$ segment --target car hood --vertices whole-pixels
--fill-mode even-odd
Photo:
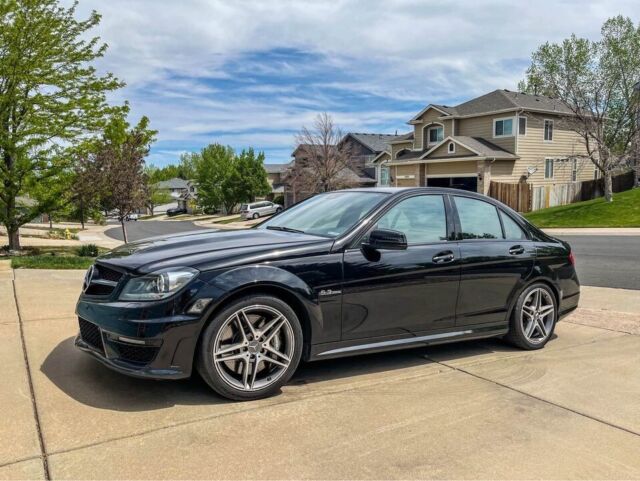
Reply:
[[[297,248],[312,244],[326,244],[328,249],[334,241],[326,238],[311,235],[261,229],[233,230],[209,230],[204,230],[146,239],[122,245],[97,259],[101,263],[140,273],[146,273],[167,267],[184,266],[209,269],[217,267],[216,263],[225,260],[246,258],[246,262],[250,262],[270,251],[284,252],[286,248]]]

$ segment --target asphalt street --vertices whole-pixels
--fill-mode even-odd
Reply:
[[[600,287],[620,288],[640,290],[640,236],[609,236],[594,235],[590,236],[561,236],[570,243],[576,257],[576,267],[581,284]],[[156,236],[202,229],[191,222],[185,221],[140,221],[127,223],[128,236],[130,241]],[[106,231],[106,235],[122,241],[122,233],[119,225]]]

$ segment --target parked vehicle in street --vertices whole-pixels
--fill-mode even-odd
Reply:
[[[269,201],[260,201],[241,205],[240,212],[242,218],[247,219],[258,219],[256,218],[272,215],[278,213],[283,210],[283,206]]]
[[[127,221],[138,221],[139,217],[139,214],[135,213],[130,213],[132,214],[128,214],[125,219]]]
[[[166,214],[169,217],[175,216],[183,214],[186,214],[187,212],[185,208],[181,208],[177,207],[175,208],[167,209]]]
[[[187,233],[130,243],[100,257],[87,273],[76,311],[81,329],[75,345],[118,372],[140,377],[174,379],[189,377],[194,367],[215,392],[230,399],[247,400],[273,395],[290,379],[301,359],[307,361],[488,337],[500,337],[525,350],[541,349],[550,339],[558,319],[577,307],[580,289],[569,244],[545,234],[502,203],[475,193],[443,188],[367,188],[324,193],[308,199],[248,230]]]

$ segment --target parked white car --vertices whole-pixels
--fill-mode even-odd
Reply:
[[[135,213],[130,213],[132,214],[127,215],[125,219],[127,221],[137,221],[139,218],[139,214]]]
[[[242,204],[240,210],[241,217],[244,219],[256,219],[260,217],[267,216],[277,213],[283,210],[282,206],[269,201],[260,201],[247,204]]]

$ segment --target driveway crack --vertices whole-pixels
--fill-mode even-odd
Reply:
[[[33,381],[26,345],[24,330],[24,326],[18,301],[17,292],[15,281],[15,273],[12,277],[12,286],[15,305],[18,318],[19,330],[24,361],[26,369],[31,401],[39,444],[41,461],[42,461],[45,480],[51,480],[44,440],[41,425],[39,412],[36,400]]]

